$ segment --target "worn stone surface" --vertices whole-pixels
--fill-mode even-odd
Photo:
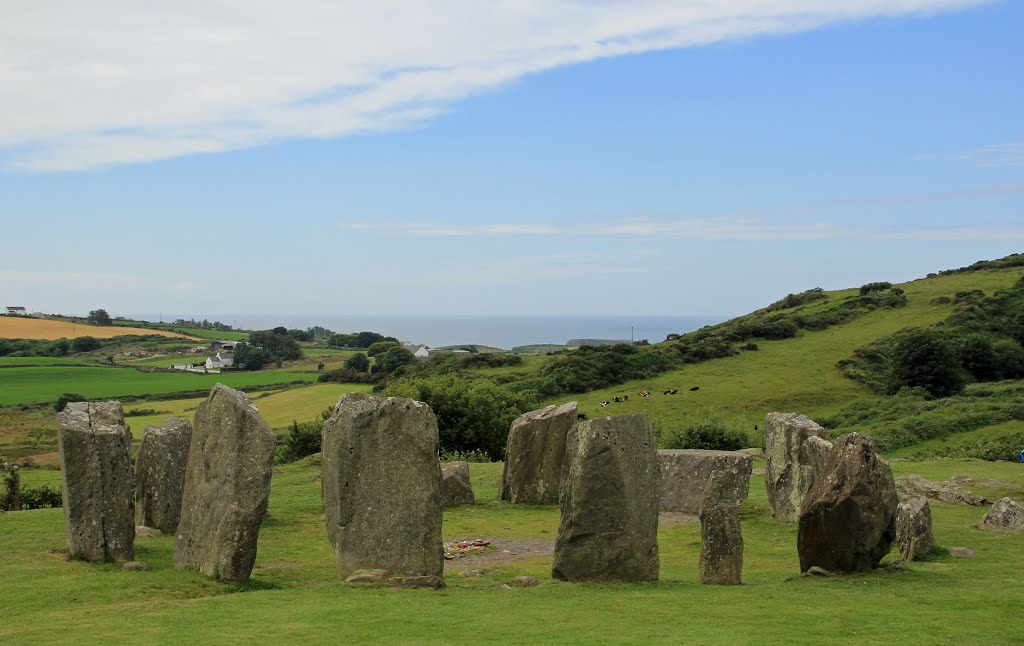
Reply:
[[[835,576],[833,573],[823,568],[817,566],[813,566],[802,572],[802,576],[809,577],[830,577]]]
[[[447,506],[474,503],[474,496],[470,481],[469,464],[464,461],[457,461],[441,466],[442,481],[441,486],[443,505]]]
[[[926,498],[913,498],[899,504],[897,513],[896,530],[896,544],[900,554],[899,561],[908,562],[922,559],[928,555],[936,544],[932,532],[932,519],[929,505]]]
[[[737,467],[713,472],[705,490],[703,502],[700,509],[701,535],[701,549],[699,563],[699,575],[702,583],[709,584],[737,585],[741,583],[743,559],[743,542],[739,510],[740,506],[735,497],[735,493],[741,482],[745,482],[749,475],[741,473]]]
[[[423,575],[421,576],[415,576],[395,577],[388,579],[387,584],[390,587],[403,588],[417,588],[440,589],[444,587],[443,578],[437,575]]]
[[[983,518],[980,525],[982,529],[1020,533],[1024,533],[1024,506],[1008,497],[1004,497],[995,502]]]
[[[825,429],[805,416],[788,413],[773,412],[767,415],[765,423],[765,449],[766,467],[765,484],[772,514],[779,521],[792,523],[798,520],[803,498],[814,482],[817,452],[813,450],[819,446],[805,448],[807,439],[811,437],[826,438]]]
[[[714,472],[721,470],[736,469],[740,477],[732,480],[735,486],[731,493],[731,498],[737,505],[747,498],[753,461],[749,454],[737,451],[687,450],[663,450],[657,451],[661,466],[662,488],[659,505],[660,511],[675,511],[694,514],[699,513],[704,497],[704,490]]]
[[[352,393],[341,396],[332,416],[324,425],[322,453],[322,483],[328,536],[334,548],[338,574],[344,578],[357,569],[384,569],[407,577],[441,576],[443,569],[441,470],[437,457],[439,443],[436,417],[426,404],[408,399],[391,397],[384,399],[366,394]]]
[[[974,552],[968,548],[962,547],[948,547],[948,553],[952,556],[958,558],[973,558],[976,556]]]
[[[833,446],[831,442],[819,436],[812,435],[805,440],[801,448],[801,459],[805,460],[808,466],[810,471],[815,477],[822,472],[827,462]]]
[[[523,414],[513,422],[508,435],[504,467],[499,494],[500,499],[514,503],[531,504],[558,504],[563,461],[566,449],[566,436],[577,421],[577,402],[570,402],[559,406],[550,406]]]
[[[276,436],[245,394],[217,383],[196,412],[187,465],[181,516],[176,533],[174,559],[177,569],[194,568],[208,576],[225,581],[244,581],[249,579],[256,558],[259,530],[267,512],[276,442]]]
[[[135,526],[135,534],[138,539],[138,537],[151,538],[161,536],[163,532],[158,529],[153,528],[142,525]]]
[[[131,561],[124,564],[121,568],[124,571],[147,571],[151,569],[146,563],[139,561]]]
[[[880,561],[889,551],[895,538],[898,501],[894,480],[888,463],[876,454],[872,438],[850,433],[837,439],[827,462],[803,501],[798,526],[798,550],[801,572],[815,565],[833,572],[856,572],[878,567]]]
[[[510,583],[512,587],[533,587],[538,586],[542,583],[537,579],[533,577],[524,575],[520,575],[513,578]]]
[[[990,505],[990,501],[963,488],[954,481],[931,481],[915,474],[909,474],[896,479],[897,492],[901,500],[905,500],[918,497],[925,497],[929,499],[938,501],[976,506]]]
[[[122,562],[132,561],[134,557],[135,522],[134,499],[134,475],[130,455],[132,440],[130,429],[125,423],[121,404],[115,401],[89,403],[70,402],[59,415],[58,443],[61,467],[63,507],[69,559]]]
[[[597,418],[577,424],[568,435],[560,504],[561,515],[552,568],[552,578],[572,581],[593,580],[642,581],[658,579],[659,563],[657,537],[661,469],[649,421],[642,413]]]
[[[187,460],[191,442],[192,426],[185,418],[173,416],[167,418],[161,426],[147,425],[136,458],[135,474],[136,478],[136,524],[158,529],[163,532],[172,533],[176,530],[180,518]]]
[[[370,570],[357,570],[345,579],[345,583],[350,584],[383,584],[389,575],[388,570],[382,569],[372,569]]]

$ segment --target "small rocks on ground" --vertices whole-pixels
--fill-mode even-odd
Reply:
[[[973,558],[976,556],[974,552],[968,548],[962,547],[952,547],[948,549],[950,556],[961,558]]]
[[[153,528],[142,525],[135,526],[135,533],[136,537],[157,537],[162,535],[162,532],[158,529]]]
[[[529,576],[516,576],[511,580],[511,585],[515,587],[532,587],[539,586],[541,582],[537,579]]]
[[[151,568],[143,562],[137,561],[131,561],[126,563],[121,567],[122,571],[147,571]]]
[[[491,544],[491,540],[481,539],[472,539],[468,540],[455,541],[444,544],[445,560],[451,560],[463,557],[469,554],[476,553],[483,553]]]
[[[490,575],[497,574],[497,572],[492,570],[478,569],[471,569],[460,572],[459,576],[467,578],[477,578]]]
[[[502,590],[510,590],[511,586],[507,584],[503,583],[498,583],[493,586],[497,589]]]
[[[829,577],[836,576],[831,572],[818,566],[812,566],[806,570],[801,576],[810,577]]]

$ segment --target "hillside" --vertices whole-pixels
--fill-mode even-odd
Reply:
[[[98,326],[53,319],[41,319],[19,316],[6,316],[0,316],[0,339],[17,339],[54,340],[64,338],[70,339],[80,336],[91,336],[97,338],[111,338],[116,336],[133,335],[141,336],[156,335],[167,337],[191,339],[195,338],[175,331],[117,325]]]

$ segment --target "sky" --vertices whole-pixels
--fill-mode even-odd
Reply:
[[[158,312],[187,318],[223,315],[735,315],[811,287],[838,289],[878,280],[903,281],[1024,249],[1024,2],[963,0],[635,0],[469,0],[348,2],[186,1],[162,4],[101,0],[75,6],[48,0],[0,0],[0,301],[37,311],[76,314],[103,306],[114,316]]]

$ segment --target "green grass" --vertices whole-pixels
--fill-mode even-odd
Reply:
[[[1012,433],[1024,433],[1024,420],[1018,420],[984,427],[971,431],[957,434],[951,437],[923,441],[910,447],[906,447],[893,451],[891,455],[899,457],[907,457],[917,454],[940,450],[944,448],[968,445],[981,441],[993,439]]]
[[[448,572],[444,592],[349,588],[338,581],[325,532],[315,467],[302,463],[275,469],[269,519],[263,524],[253,581],[243,585],[213,583],[193,572],[177,572],[172,564],[173,536],[137,540],[137,558],[154,568],[144,573],[121,572],[117,566],[60,561],[46,551],[64,547],[61,509],[0,514],[0,604],[4,609],[0,640],[5,643],[48,643],[105,644],[123,640],[135,644],[178,643],[274,644],[293,643],[493,643],[500,640],[528,643],[802,643],[813,644],[912,643],[1019,644],[1018,614],[1024,602],[1024,587],[1019,585],[1019,557],[1024,537],[977,530],[984,508],[932,504],[936,540],[944,546],[968,546],[978,554],[974,560],[941,556],[908,569],[826,579],[799,578],[794,529],[770,519],[761,476],[751,480],[751,496],[742,509],[745,549],[744,586],[702,586],[698,583],[699,527],[693,523],[660,528],[661,581],[644,584],[565,584],[550,581],[550,556],[491,566],[497,574],[474,580]],[[559,521],[555,506],[514,506],[494,501],[500,464],[473,464],[471,470],[479,503],[445,511],[446,538],[554,538]],[[963,473],[1024,483],[1024,472],[1012,465],[947,460],[893,465],[898,474],[912,470],[932,479]],[[545,583],[537,588],[494,589],[494,584],[520,574],[538,577]]]
[[[316,381],[316,374],[272,372],[268,371],[228,373],[207,375],[171,372],[146,373],[128,368],[108,367],[40,367],[11,368],[0,370],[0,405],[53,402],[64,392],[78,393],[88,398],[135,396],[209,389],[218,382],[237,388],[257,387],[294,381]]]
[[[81,366],[92,365],[90,362],[79,359],[63,357],[17,357],[5,356],[0,358],[0,368],[7,368],[33,366]]]

